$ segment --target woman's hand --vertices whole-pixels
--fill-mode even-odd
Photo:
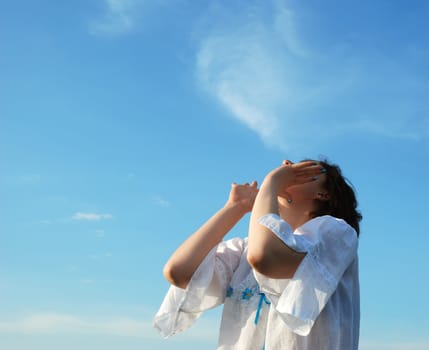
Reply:
[[[291,186],[303,184],[317,180],[318,176],[326,171],[324,169],[318,162],[312,161],[305,161],[297,163],[293,163],[287,160],[285,160],[281,166],[271,171],[264,179],[264,184],[268,183],[274,189],[280,194],[287,188]]]
[[[246,213],[251,211],[257,194],[258,193],[257,182],[253,181],[250,185],[248,183],[242,184],[238,184],[234,183],[231,185],[231,189],[228,200],[226,205],[239,205]]]

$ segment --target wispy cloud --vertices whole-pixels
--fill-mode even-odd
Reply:
[[[97,36],[117,36],[128,32],[134,29],[137,23],[138,15],[142,10],[143,6],[149,1],[137,0],[103,0],[105,10],[104,14],[89,24],[90,33]]]
[[[272,1],[270,6],[259,7],[259,1],[250,1],[243,4],[239,15],[228,5],[210,12],[200,28],[200,39],[196,59],[196,71],[199,85],[218,101],[231,115],[259,135],[267,145],[285,150],[298,149],[305,145],[322,143],[339,135],[355,132],[384,137],[411,140],[419,140],[429,136],[428,119],[420,117],[429,111],[429,105],[419,98],[429,85],[424,78],[413,75],[401,61],[391,59],[387,54],[374,50],[361,50],[349,44],[347,35],[337,31],[329,40],[321,40],[324,28],[313,28],[308,12],[304,17],[302,8],[294,8],[281,1]]]
[[[152,15],[155,10],[158,17],[161,14],[160,7],[164,5],[173,5],[173,0],[168,1],[162,0],[98,0],[103,6],[104,10],[98,17],[89,22],[89,32],[91,35],[105,37],[117,37],[140,30],[143,26],[147,17]]]
[[[0,332],[7,333],[44,334],[45,333],[62,333],[66,332],[71,333],[108,334],[126,336],[143,337],[147,337],[148,332],[152,327],[150,322],[135,319],[127,317],[119,317],[108,320],[90,319],[68,314],[58,313],[37,313],[29,315],[17,320],[11,321],[0,321]]]
[[[46,313],[35,313],[13,320],[0,320],[0,333],[52,335],[50,334],[94,334],[117,335],[117,336],[161,339],[161,337],[154,328],[152,324],[152,320],[139,319],[128,316],[116,316],[109,318],[102,318],[86,317],[70,314],[54,312]],[[216,340],[218,319],[202,318],[195,327],[179,337],[183,340],[189,340],[189,339],[214,341]]]
[[[88,257],[92,260],[99,260],[107,258],[111,258],[112,257],[112,253],[108,252],[104,253],[98,254],[90,254]]]
[[[56,312],[47,312],[43,313],[34,313],[18,318],[10,320],[0,320],[0,334],[33,334],[50,336],[56,334],[71,334],[110,335],[128,337],[134,337],[146,339],[160,339],[160,335],[155,331],[152,324],[152,320],[132,317],[128,316],[98,317],[92,317]],[[215,342],[218,331],[217,332],[219,319],[203,317],[196,325],[184,333],[177,336],[179,340],[185,341],[200,340],[204,340],[208,342]],[[412,341],[373,341],[362,339],[359,348],[363,350],[425,350],[429,348],[429,341],[424,339]]]
[[[97,282],[93,279],[92,279],[86,278],[88,279],[82,279],[80,282],[84,285],[93,285]]]
[[[110,214],[88,213],[78,212],[73,215],[73,220],[82,221],[98,221],[107,219],[111,219],[114,217]]]
[[[158,195],[157,195],[153,197],[153,200],[155,203],[156,204],[163,207],[170,207],[172,205],[170,201]]]

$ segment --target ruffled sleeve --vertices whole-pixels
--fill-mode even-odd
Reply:
[[[334,292],[345,271],[357,256],[357,236],[355,230],[344,221],[330,216],[318,217],[309,221],[294,232],[286,222],[274,214],[269,214],[261,218],[260,223],[268,228],[286,244],[297,251],[307,252],[292,279],[271,279],[255,271],[255,276],[263,292],[267,294],[278,314],[290,329],[297,334],[303,336],[308,335],[316,319]]]
[[[195,272],[185,290],[174,286],[170,287],[159,310],[155,316],[153,324],[165,338],[180,332],[188,328],[201,316],[202,312],[219,305],[224,302],[226,291],[234,271],[237,267],[244,249],[244,240],[239,238],[235,238],[230,240],[222,242],[211,250]]]

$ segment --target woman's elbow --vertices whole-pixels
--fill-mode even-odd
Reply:
[[[186,289],[190,279],[190,278],[184,275],[183,269],[178,266],[175,266],[167,262],[163,269],[163,274],[165,279],[171,284],[177,287],[184,289]]]
[[[250,251],[247,255],[247,260],[250,266],[255,270],[260,273],[265,275],[269,270],[269,262],[267,258],[264,254],[258,253],[250,253]]]
[[[249,264],[254,270],[263,275],[269,278],[279,279],[292,278],[296,271],[301,260],[280,259],[273,254],[269,255],[267,254],[261,253],[259,254],[247,254],[247,260]]]

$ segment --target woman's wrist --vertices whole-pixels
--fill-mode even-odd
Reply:
[[[227,201],[224,206],[223,209],[226,210],[233,212],[238,215],[244,216],[246,214],[252,210],[252,206],[249,205],[244,203],[238,202],[233,202]]]

